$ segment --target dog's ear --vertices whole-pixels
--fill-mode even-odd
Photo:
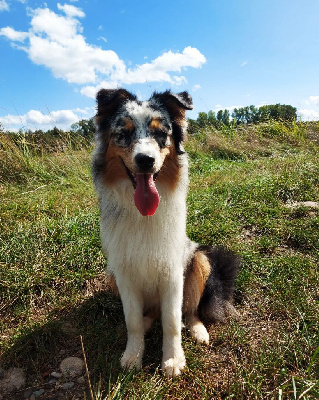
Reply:
[[[96,135],[99,144],[97,148],[93,159],[92,170],[94,180],[105,168],[105,156],[111,136],[111,132],[110,127],[112,119],[122,104],[130,100],[136,100],[136,97],[132,94],[124,89],[101,89],[97,94],[96,98],[97,102],[97,112],[95,118],[95,123],[97,128]]]
[[[185,91],[177,94],[174,94],[169,91],[166,91],[162,93],[154,93],[149,102],[156,104],[161,107],[165,108],[169,114],[172,123],[173,131],[173,137],[176,149],[179,154],[183,153],[181,146],[181,142],[185,140],[186,137],[187,123],[185,118],[186,110],[193,110],[193,104],[192,99],[188,92]]]
[[[121,104],[129,100],[136,100],[136,96],[124,89],[101,89],[97,94],[96,98],[97,102],[97,117],[103,116],[104,118],[112,115]]]
[[[170,114],[176,115],[182,113],[185,115],[185,110],[193,110],[193,104],[192,99],[188,92],[185,91],[177,94],[172,93],[168,89],[166,92],[160,93],[155,92],[150,100],[158,103],[165,107]]]

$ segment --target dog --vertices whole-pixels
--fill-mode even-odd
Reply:
[[[232,301],[235,281],[239,265],[239,258],[228,250],[199,245],[186,236],[186,199],[188,187],[188,158],[183,146],[187,131],[186,111],[193,108],[191,96],[185,91],[174,95],[170,90],[160,93],[154,92],[148,101],[139,101],[135,95],[124,89],[102,89],[97,93],[96,134],[96,148],[93,154],[92,173],[100,209],[100,227],[102,247],[107,259],[108,271],[114,279],[122,301],[128,337],[126,348],[121,358],[121,367],[141,369],[144,346],[144,335],[155,319],[161,317],[163,332],[163,347],[162,370],[167,377],[178,376],[185,367],[185,358],[181,343],[182,314],[192,337],[199,343],[209,344],[209,335],[202,321],[224,320],[228,315],[236,313]]]

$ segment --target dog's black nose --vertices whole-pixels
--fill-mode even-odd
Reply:
[[[143,171],[147,171],[153,168],[155,162],[155,158],[142,153],[140,153],[135,156],[135,161],[137,166]]]

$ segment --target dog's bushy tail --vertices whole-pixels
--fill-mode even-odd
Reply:
[[[231,251],[221,247],[200,246],[197,250],[203,252],[207,257],[211,266],[210,274],[206,282],[205,288],[198,307],[199,317],[205,321],[224,321],[229,316],[239,316],[233,305],[233,297],[235,286],[235,282],[240,265],[240,257]]]

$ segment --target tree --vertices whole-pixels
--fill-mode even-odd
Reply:
[[[87,120],[83,119],[79,121],[76,123],[72,124],[71,129],[74,132],[86,138],[93,137],[95,132],[94,118],[91,118]]]
[[[240,108],[236,108],[233,110],[232,117],[234,119],[236,119],[237,123],[240,124],[246,123],[247,124],[258,123],[259,121],[259,110],[253,105],[252,105]]]
[[[46,134],[49,136],[58,137],[62,137],[64,135],[64,131],[60,129],[55,126],[54,128],[47,131]]]
[[[228,126],[229,126],[230,122],[230,114],[229,110],[225,109],[226,110],[219,110],[217,113],[216,117],[219,124],[219,125],[222,124]]]
[[[273,119],[273,120],[292,121],[296,119],[297,117],[297,109],[294,107],[290,105],[282,105],[278,103],[279,104],[262,106],[259,108],[260,120],[261,121],[267,121]]]
[[[210,110],[208,113],[207,117],[208,121],[209,124],[215,126],[216,128],[217,124],[217,120],[215,112],[214,112]]]
[[[199,112],[198,117],[196,121],[200,127],[202,127],[206,126],[208,122],[208,118],[207,113],[203,112]]]

